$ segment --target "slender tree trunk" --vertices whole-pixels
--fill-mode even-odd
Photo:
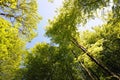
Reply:
[[[85,54],[86,53],[87,56],[100,67],[109,74],[116,78],[120,80],[120,77],[116,74],[111,71],[109,70],[111,69],[109,69],[104,65],[97,60],[91,55],[90,56],[90,52],[88,52],[86,48],[85,48],[81,45],[80,45],[76,39],[72,37],[72,43],[82,50]]]
[[[90,77],[92,80],[95,80],[91,73],[85,66],[82,62],[78,61],[79,63],[84,69]],[[78,59],[74,51],[72,49],[72,52],[76,59]]]

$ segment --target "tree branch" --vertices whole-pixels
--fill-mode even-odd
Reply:
[[[11,17],[18,18],[15,16],[10,14],[0,13],[0,15],[7,17]]]

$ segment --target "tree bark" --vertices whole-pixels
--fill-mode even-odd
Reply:
[[[90,77],[92,80],[95,80],[91,73],[85,66],[82,62],[78,61],[78,62],[84,69]],[[78,59],[74,51],[72,49],[72,52],[76,59]]]
[[[104,65],[97,60],[91,55],[90,56],[90,52],[88,52],[86,48],[79,44],[77,40],[76,39],[72,37],[72,43],[82,50],[85,54],[86,53],[87,56],[100,67],[109,74],[111,75],[119,80],[120,80],[120,77],[116,74],[113,72],[109,70],[111,69],[109,69]]]

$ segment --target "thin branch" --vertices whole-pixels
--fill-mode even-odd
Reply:
[[[10,14],[0,13],[0,15],[11,18],[12,17],[17,18],[21,16],[15,16]]]
[[[4,16],[8,18],[14,17],[12,18],[14,18],[18,21],[20,22],[22,21],[18,18],[22,16],[21,15],[19,16],[15,16],[10,14],[0,13],[0,15]]]

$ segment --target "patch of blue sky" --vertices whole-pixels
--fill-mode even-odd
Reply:
[[[97,18],[93,19],[88,20],[88,21],[84,26],[78,25],[78,31],[85,31],[86,30],[93,31],[93,27],[101,25],[105,23],[102,19],[95,17]]]
[[[62,1],[64,0],[54,0],[53,3],[49,2],[47,1],[49,0],[37,0],[38,4],[38,12],[42,17],[42,19],[38,25],[38,31],[37,29],[38,34],[37,37],[34,38],[31,42],[27,43],[26,47],[29,48],[33,47],[34,45],[40,42],[45,42],[49,43],[50,41],[51,40],[47,37],[45,37],[45,27],[48,23],[48,19],[53,19],[56,14],[57,16],[57,13],[55,12],[57,9],[58,8],[61,6],[62,6]]]

